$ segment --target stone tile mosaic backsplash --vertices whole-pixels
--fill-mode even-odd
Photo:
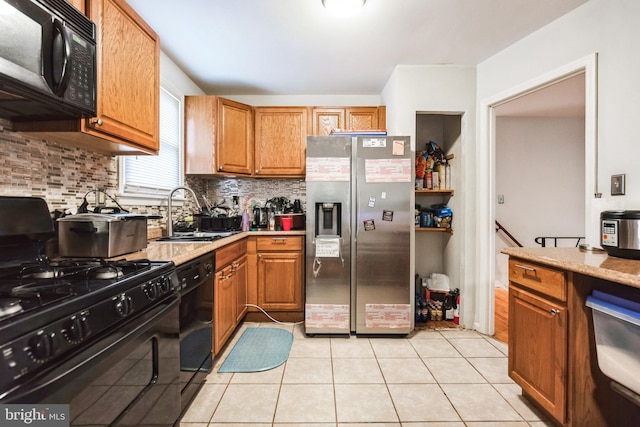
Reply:
[[[82,201],[85,194],[97,188],[102,188],[117,200],[118,184],[118,161],[116,157],[61,144],[35,136],[13,132],[11,122],[0,119],[0,142],[2,149],[0,156],[0,196],[15,196],[40,197],[46,200],[51,211],[58,210],[75,212]],[[186,178],[185,185],[193,189],[199,197],[204,193],[211,202],[231,206],[233,196],[238,196],[240,210],[246,209],[250,212],[253,205],[263,206],[267,200],[273,197],[286,197],[291,200],[298,199],[305,203],[305,182],[301,179],[276,179],[224,178],[220,177],[204,178],[191,176]],[[151,214],[158,214],[166,218],[166,206],[123,206],[130,211]],[[173,216],[174,220],[186,217],[195,211],[195,204],[188,198],[184,206],[174,208]],[[165,227],[166,219],[148,222],[150,227]]]

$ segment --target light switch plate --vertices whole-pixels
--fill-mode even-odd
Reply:
[[[620,174],[616,175],[612,175],[611,178],[611,195],[625,195],[625,174]]]

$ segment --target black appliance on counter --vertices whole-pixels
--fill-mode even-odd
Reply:
[[[140,260],[72,259],[50,260],[46,253],[47,240],[55,236],[54,227],[45,201],[38,198],[0,197],[0,383],[0,404],[69,404],[70,425],[174,425],[180,414],[179,327],[179,286],[175,265],[171,262]]]

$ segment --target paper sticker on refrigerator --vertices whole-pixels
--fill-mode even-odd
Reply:
[[[340,238],[316,238],[315,249],[315,258],[340,257]]]
[[[366,328],[409,328],[411,323],[411,304],[366,304],[365,308],[366,314]]]
[[[313,329],[336,329],[349,331],[350,318],[349,305],[335,304],[305,304],[305,327]]]

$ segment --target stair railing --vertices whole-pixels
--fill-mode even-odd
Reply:
[[[496,220],[495,222],[496,226],[496,233],[501,230],[513,243],[513,244],[519,247],[522,247],[523,245],[519,243],[519,241],[503,226]]]
[[[536,243],[541,245],[542,247],[546,247],[547,245],[547,240],[553,240],[554,245],[552,246],[557,247],[558,240],[576,240],[575,248],[579,246],[581,240],[585,239],[585,237],[575,237],[553,236],[545,236],[543,237],[537,237],[534,239]]]

